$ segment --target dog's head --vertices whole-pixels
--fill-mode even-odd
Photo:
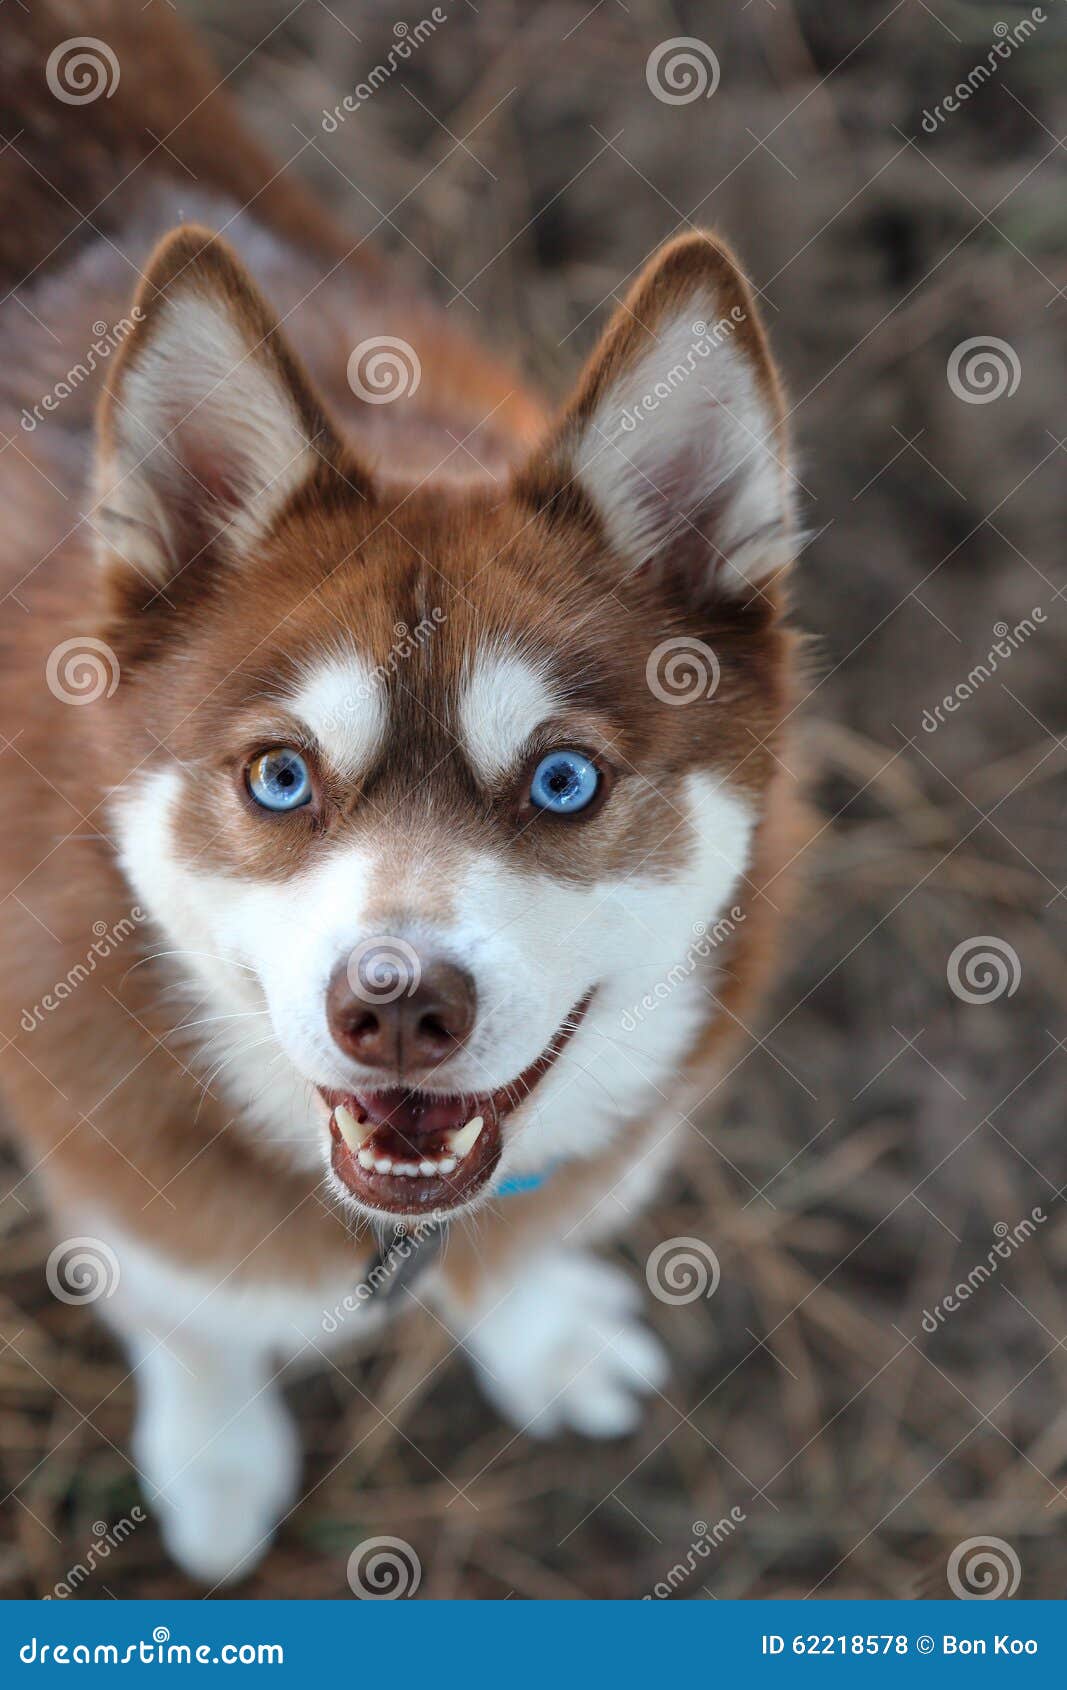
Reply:
[[[739,898],[769,784],[788,677],[777,577],[790,556],[791,530],[779,394],[750,292],[728,253],[708,236],[683,237],[654,259],[620,308],[557,425],[508,482],[467,491],[388,485],[339,438],[261,297],[222,243],[188,229],[162,243],[138,300],[143,317],[112,370],[99,421],[97,526],[104,535],[107,629],[124,674],[114,708],[128,774],[115,800],[124,869],[208,1003],[201,1033],[251,1128],[331,1164],[334,1188],[366,1212],[407,1216],[462,1208],[513,1180],[603,1148],[624,1123],[661,1106],[670,1075],[714,1011],[713,924]]]

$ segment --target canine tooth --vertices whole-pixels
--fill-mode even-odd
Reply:
[[[454,1171],[457,1165],[456,1157],[446,1156],[438,1162],[436,1171],[440,1174],[447,1175]]]
[[[426,1159],[420,1161],[418,1168],[418,1173],[425,1177],[435,1175],[438,1170],[437,1163]]]
[[[350,1110],[345,1105],[341,1104],[335,1108],[334,1115],[338,1128],[346,1145],[353,1154],[357,1153],[362,1142],[362,1137],[359,1131],[359,1126]]]
[[[375,1166],[375,1158],[373,1152],[365,1148],[361,1148],[358,1152],[357,1158],[360,1166],[367,1171],[373,1170]]]
[[[391,1172],[393,1165],[392,1159],[387,1157],[379,1157],[374,1160],[374,1167],[377,1172],[381,1174],[385,1174]]]
[[[463,1158],[474,1146],[484,1127],[484,1119],[480,1115],[471,1119],[463,1128],[453,1131],[446,1135],[446,1142],[450,1151],[458,1158]]]

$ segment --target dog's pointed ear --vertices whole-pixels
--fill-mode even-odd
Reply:
[[[516,479],[518,494],[541,510],[567,517],[591,516],[625,571],[654,568],[685,578],[691,589],[749,594],[788,562],[795,548],[780,389],[750,288],[732,254],[712,236],[698,232],[673,241],[650,261],[609,325],[557,427]]]
[[[111,370],[98,412],[94,524],[107,562],[134,571],[154,592],[205,555],[237,563],[251,554],[293,494],[313,476],[341,463],[343,449],[278,327],[273,313],[229,248],[207,230],[185,226],[164,238],[152,255],[131,314],[134,326]],[[351,485],[354,472],[346,457],[345,471]]]

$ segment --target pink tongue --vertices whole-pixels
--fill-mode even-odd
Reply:
[[[409,1136],[437,1133],[464,1125],[475,1111],[470,1101],[459,1098],[434,1098],[394,1090],[378,1093],[361,1093],[355,1096],[364,1113],[375,1126],[387,1125],[398,1133]]]

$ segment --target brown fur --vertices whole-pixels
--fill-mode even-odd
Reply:
[[[351,1230],[309,1178],[231,1127],[231,1109],[169,1046],[168,965],[136,962],[159,947],[148,933],[119,946],[56,1013],[25,1032],[21,1016],[85,957],[94,922],[114,926],[131,908],[110,831],[107,791],[131,773],[174,758],[205,773],[182,819],[182,854],[215,871],[280,879],[308,858],[320,836],[400,825],[409,850],[423,828],[490,845],[514,834],[514,792],[481,790],[455,746],[453,686],[477,640],[516,636],[566,684],[566,728],[601,746],[618,782],[610,804],[580,832],[530,825],[511,844],[512,859],[577,880],[675,868],[688,844],[673,801],[687,770],[715,768],[767,807],[741,901],[747,918],[732,942],[725,1007],[681,1077],[693,1096],[710,1086],[773,961],[777,916],[761,892],[795,850],[793,798],[775,771],[791,697],[792,646],[779,585],[745,598],[694,597],[646,573],[619,579],[594,513],[566,477],[565,443],[607,384],[694,279],[712,283],[724,311],[739,300],[747,313],[739,336],[780,416],[777,382],[749,292],[730,253],[710,236],[683,237],[640,278],[558,426],[531,460],[544,417],[540,400],[424,303],[392,297],[391,312],[423,360],[418,396],[373,412],[330,388],[322,336],[304,325],[292,354],[268,307],[224,245],[184,230],[147,258],[147,230],[173,207],[172,168],[144,134],[150,128],[226,198],[248,202],[281,243],[270,276],[299,295],[305,270],[339,269],[349,313],[376,333],[378,264],[349,244],[244,135],[203,60],[163,7],[145,14],[98,0],[78,13],[119,51],[124,73],[117,97],[77,109],[40,101],[40,64],[71,24],[63,7],[37,6],[11,58],[13,110],[27,135],[0,163],[9,206],[0,251],[6,275],[48,292],[54,322],[74,286],[63,279],[92,234],[36,182],[31,162],[42,158],[81,215],[105,200],[108,235],[148,266],[138,297],[147,320],[111,365],[100,430],[106,453],[124,377],[152,339],[157,301],[189,278],[226,296],[264,359],[295,397],[320,453],[313,476],[276,520],[251,570],[220,575],[212,544],[161,589],[115,564],[99,572],[92,537],[74,523],[88,464],[82,446],[53,446],[42,428],[3,462],[6,584],[16,594],[3,637],[3,802],[21,824],[2,841],[6,970],[0,1001],[4,1090],[30,1159],[60,1208],[105,1203],[128,1229],[176,1256],[247,1277],[312,1279],[353,1262]],[[372,661],[386,662],[398,621],[414,628],[435,604],[448,604],[430,661],[412,660],[389,746],[358,783],[344,782],[310,746],[322,794],[314,815],[250,816],[238,774],[269,718],[286,738],[281,692],[326,640],[352,629]],[[538,1233],[561,1231],[610,1187],[627,1153],[619,1146],[568,1183],[515,1201],[504,1228],[489,1214],[447,1260],[457,1288]],[[636,682],[651,646],[676,632],[705,640],[722,658],[722,684],[699,737],[690,713],[658,704]],[[41,678],[50,649],[90,625],[117,652],[123,680],[114,696],[82,711],[56,701]],[[510,498],[493,479],[456,490],[448,467],[423,484],[445,441],[493,413],[485,457],[500,468],[523,465]],[[15,415],[41,392],[41,366],[19,367],[12,329],[2,343]],[[129,294],[130,270],[105,276],[103,316]],[[85,421],[85,392],[61,416],[72,436]]]

